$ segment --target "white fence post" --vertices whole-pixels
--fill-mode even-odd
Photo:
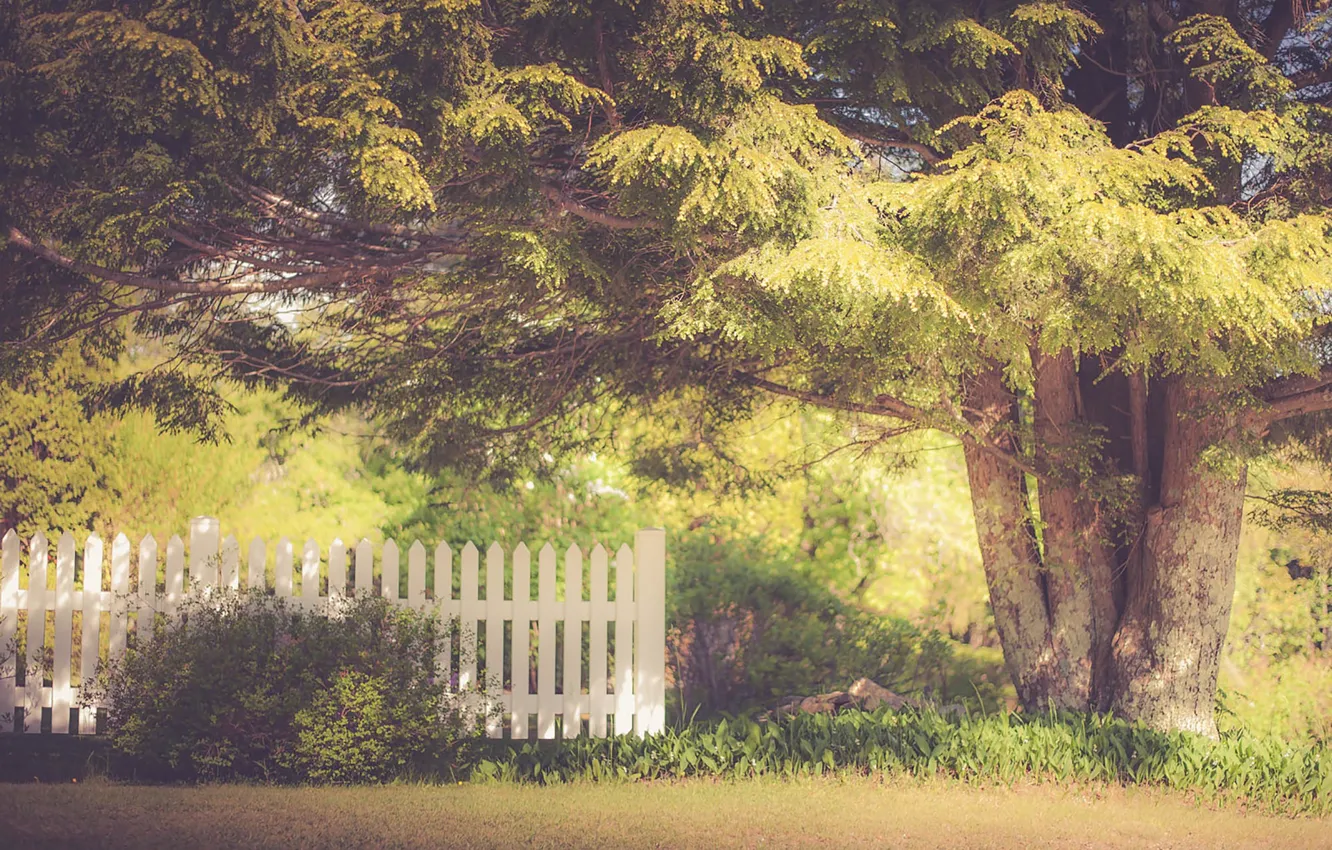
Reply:
[[[615,640],[614,665],[615,669],[615,710],[614,731],[616,735],[626,735],[632,731],[636,706],[633,673],[634,647],[633,638],[635,614],[634,587],[634,555],[627,545],[622,544],[616,557]]]
[[[637,730],[640,735],[656,734],[665,730],[665,534],[663,529],[645,529],[638,533],[635,540],[637,621],[636,636],[636,658],[638,669],[636,690],[637,712]]]

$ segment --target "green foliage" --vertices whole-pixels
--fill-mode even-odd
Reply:
[[[631,779],[787,777],[843,773],[954,777],[965,781],[1011,783],[1025,779],[1063,784],[1084,782],[1152,786],[1196,793],[1208,799],[1234,800],[1276,811],[1324,814],[1332,807],[1332,754],[1323,747],[1240,733],[1226,735],[1217,741],[1181,732],[1165,734],[1104,716],[999,715],[946,718],[930,712],[880,710],[874,713],[846,712],[836,715],[795,715],[788,719],[760,724],[742,718],[695,724],[648,738],[576,739],[549,746],[532,742],[480,761],[475,778],[548,783],[585,780]]]
[[[839,600],[824,584],[779,561],[759,540],[696,535],[676,539],[671,547],[674,564],[668,590],[668,656],[683,716],[742,713],[789,696],[805,696],[844,688],[860,677],[868,677],[896,692],[919,692],[925,685],[937,685],[950,656],[947,642],[936,632],[924,632],[904,620],[871,614]]]
[[[258,594],[227,593],[189,600],[174,619],[160,622],[151,637],[141,630],[128,654],[105,673],[99,689],[111,706],[108,730],[113,747],[150,773],[201,779],[245,778],[342,782],[384,780],[426,760],[446,758],[476,734],[476,719],[437,668],[437,655],[455,627],[373,596],[357,599],[333,614],[291,612],[282,601]]]
[[[296,739],[286,763],[293,774],[311,782],[345,784],[385,781],[400,776],[431,747],[455,743],[449,740],[448,721],[461,726],[459,718],[445,718],[429,704],[443,700],[439,689],[420,687],[419,692],[405,695],[395,692],[396,685],[381,677],[343,668],[326,689],[314,695],[311,705],[296,712],[293,724]]]
[[[33,374],[0,387],[0,489],[0,529],[14,528],[25,539],[37,531],[87,529],[114,504],[114,494],[105,492],[116,471],[112,443],[113,420],[105,416],[88,416],[81,405],[77,385],[96,376],[101,363],[70,347],[49,364],[44,374]]]

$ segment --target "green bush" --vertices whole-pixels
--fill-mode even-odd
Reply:
[[[1007,783],[1024,780],[1148,785],[1199,794],[1205,798],[1240,800],[1272,810],[1324,814],[1332,812],[1332,752],[1323,746],[1243,733],[1229,733],[1215,741],[1184,732],[1164,734],[1106,716],[1001,714],[946,717],[930,712],[880,710],[876,712],[849,711],[835,715],[803,714],[763,723],[741,718],[694,724],[647,738],[575,739],[553,743],[537,742],[498,751],[478,764],[475,778],[548,783],[570,780],[785,777],[843,772],[866,774],[885,773]]]
[[[755,539],[714,540],[698,535],[684,537],[673,543],[675,564],[668,591],[668,652],[679,708],[684,716],[741,713],[792,695],[807,695],[845,687],[862,675],[902,693],[918,692],[930,685],[942,685],[951,647],[938,632],[925,632],[902,619],[879,616],[843,602],[821,583],[780,562]]]
[[[151,774],[180,778],[352,782],[383,781],[411,767],[452,755],[477,736],[477,714],[463,711],[463,696],[451,691],[435,660],[456,627],[375,597],[361,597],[330,615],[292,611],[282,601],[259,594],[220,593],[208,599],[190,599],[173,619],[160,623],[151,640],[139,639],[120,662],[110,667],[101,684],[101,699],[110,705],[108,730],[113,747]]]

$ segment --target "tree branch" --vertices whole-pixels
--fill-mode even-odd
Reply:
[[[337,285],[359,277],[365,277],[398,270],[399,266],[367,265],[351,266],[261,281],[232,281],[222,282],[174,280],[123,272],[75,260],[46,245],[34,241],[12,225],[7,232],[9,242],[57,266],[87,277],[141,289],[169,294],[185,294],[219,296],[283,292],[300,289],[317,289]]]
[[[1289,378],[1269,384],[1259,395],[1268,404],[1265,408],[1249,415],[1250,423],[1262,430],[1281,420],[1310,413],[1332,410],[1332,365],[1323,368],[1318,375]]]
[[[913,151],[919,155],[928,163],[932,165],[942,161],[942,155],[927,145],[907,139],[885,136],[867,131],[858,121],[854,125],[846,119],[824,112],[823,117],[835,125],[845,135],[850,138],[872,146],[896,148]]]
[[[570,213],[587,221],[617,230],[640,229],[656,230],[663,228],[661,223],[651,219],[639,217],[626,217],[618,216],[591,208],[569,197],[559,187],[543,183],[540,188],[542,194],[561,211]]]
[[[310,221],[347,231],[360,232],[416,240],[438,240],[461,241],[465,238],[464,234],[452,228],[434,232],[396,224],[370,222],[351,219],[337,214],[312,210],[281,196],[256,186],[250,185],[245,188],[248,195],[295,216]]]
[[[870,415],[891,417],[911,423],[920,427],[950,430],[925,410],[887,395],[879,395],[873,404],[858,403],[789,387],[737,370],[732,372],[733,376],[743,383],[761,390],[823,408]],[[954,434],[963,441],[974,444],[981,450],[1024,472],[1038,473],[1020,458],[977,433],[966,422],[957,422]]]

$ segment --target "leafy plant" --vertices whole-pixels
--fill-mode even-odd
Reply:
[[[436,660],[457,626],[375,597],[361,597],[325,614],[290,610],[283,601],[256,593],[224,593],[188,600],[174,617],[162,619],[151,638],[143,622],[133,648],[101,679],[99,701],[111,704],[107,727],[114,748],[149,771],[179,778],[344,781],[382,781],[413,765],[454,755],[478,730],[479,712],[464,706],[464,695],[451,689]]]
[[[1298,744],[1244,732],[1226,733],[1218,740],[1183,732],[1164,733],[1108,716],[1073,714],[1002,714],[946,717],[931,711],[881,709],[873,713],[856,711],[832,715],[799,714],[765,723],[739,718],[690,725],[645,738],[575,739],[554,744],[530,743],[496,752],[476,766],[475,778],[548,783],[579,780],[636,779],[790,777],[846,772],[861,774],[890,773],[924,777],[941,775],[968,781],[1011,783],[1020,780],[1146,785],[1196,793],[1210,799],[1241,800],[1270,810],[1322,814],[1332,811],[1332,752],[1320,744]]]

